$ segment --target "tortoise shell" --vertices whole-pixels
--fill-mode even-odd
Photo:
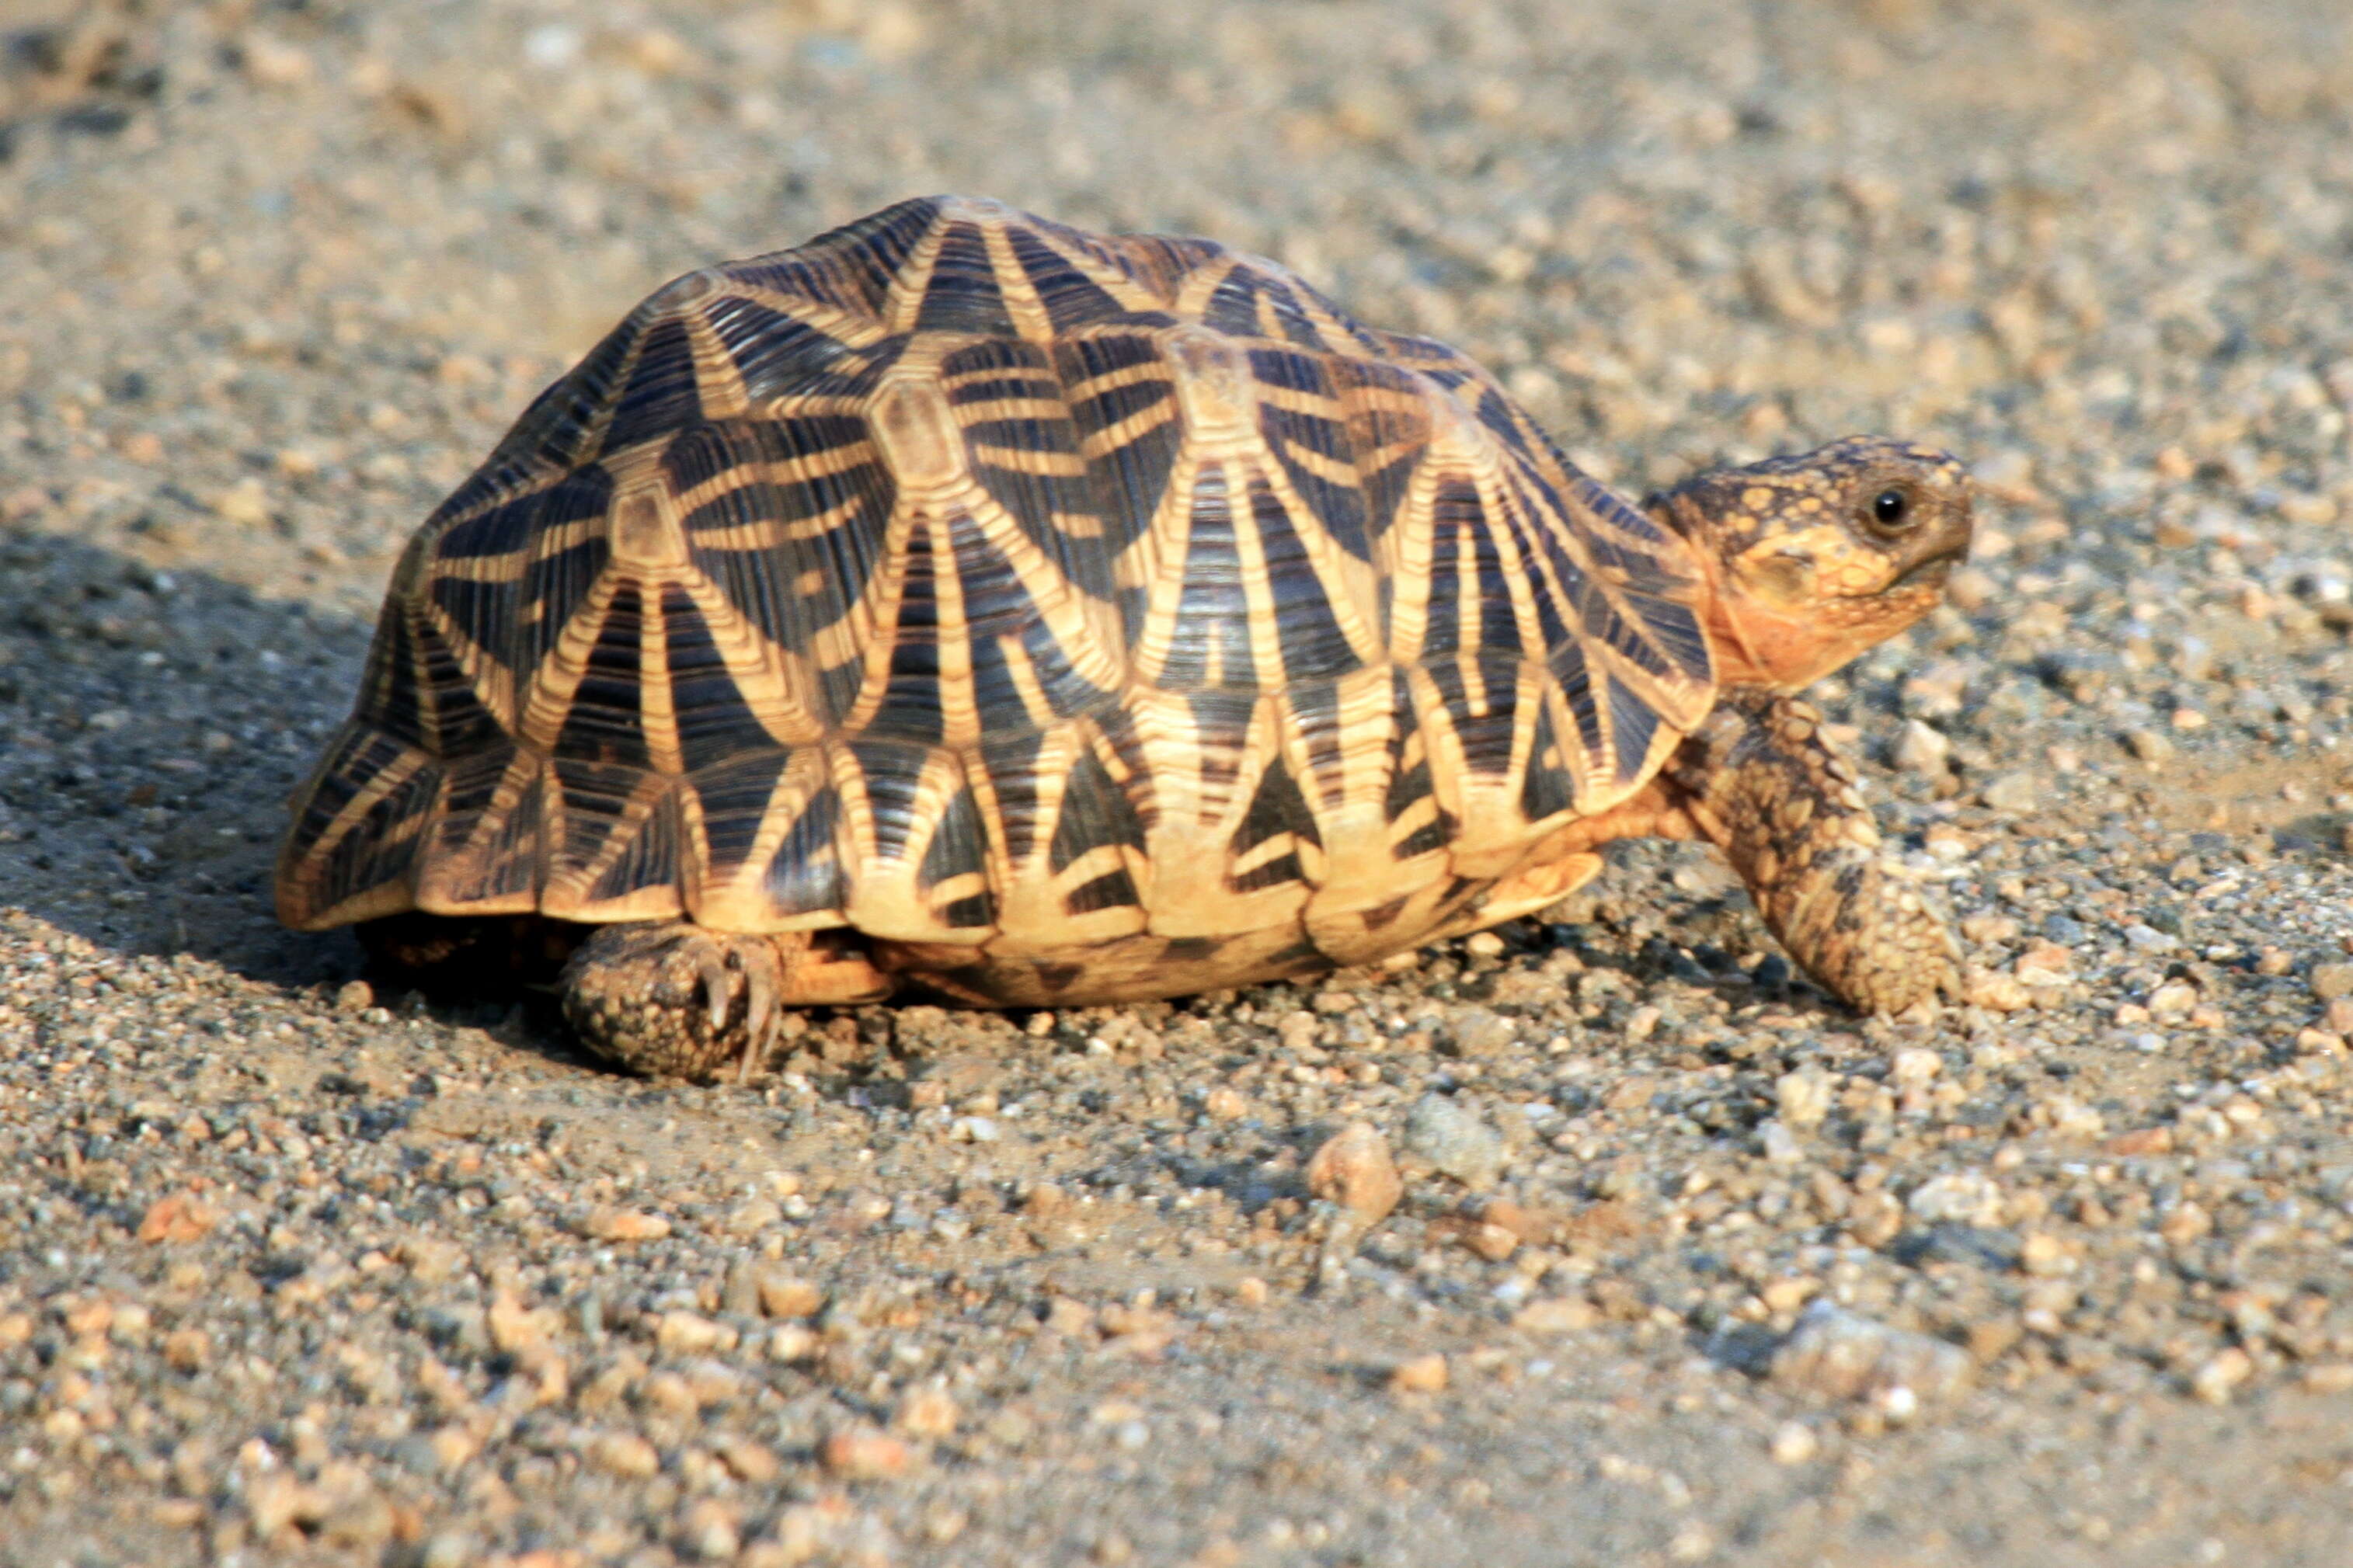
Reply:
[[[1199,239],[1086,234],[975,199],[909,200],[792,250],[695,271],[658,290],[536,403],[412,541],[393,576],[355,710],[299,798],[276,883],[282,919],[306,930],[412,910],[603,922],[684,918],[731,933],[851,928],[951,989],[994,1000],[1165,994],[1366,960],[1440,931],[1567,825],[1624,801],[1713,706],[1715,679],[1683,542],[1574,468],[1486,372],[1437,342],[1368,329],[1281,267]]]

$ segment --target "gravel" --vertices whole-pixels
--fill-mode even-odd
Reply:
[[[16,0],[0,30],[0,1563],[2342,1563],[2353,1537],[2353,865],[2352,676],[2353,41],[2339,6],[1523,4],[968,4]],[[623,1080],[584,1059],[535,994],[438,1007],[369,981],[349,940],[279,931],[266,901],[283,799],[349,700],[383,584],[408,531],[543,384],[664,278],[937,189],[983,192],[1081,224],[1201,231],[1287,261],[1379,323],[1444,335],[1492,364],[1590,469],[1628,489],[1865,428],[1942,441],[1978,465],[1984,535],[1947,609],[1813,692],[1861,756],[1889,839],[1945,889],[1976,966],[1968,1005],[1924,1026],[1861,1022],[1795,979],[1721,868],[1687,846],[1629,845],[1578,898],[1401,965],[1165,1005],[993,1016],[910,1007],[813,1016],[748,1089]]]

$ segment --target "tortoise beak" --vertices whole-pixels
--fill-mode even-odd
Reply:
[[[1919,587],[1926,587],[1941,591],[1953,571],[1967,556],[1968,547],[1964,544],[1928,556],[1908,567],[1891,583],[1888,591],[1892,592]]]

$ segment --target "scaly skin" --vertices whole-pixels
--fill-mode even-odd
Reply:
[[[614,924],[597,928],[565,965],[561,983],[565,1016],[591,1049],[620,1066],[648,1076],[705,1079],[732,1060],[738,1081],[749,1079],[761,1063],[781,1008],[881,1001],[894,986],[854,948],[801,932],[769,936],[723,933],[680,921]]]
[[[1925,897],[1920,883],[1884,850],[1852,763],[1830,744],[1818,711],[1793,698],[1750,690],[1726,692],[1708,721],[1669,762],[1664,777],[1701,835],[1722,848],[1783,948],[1817,981],[1861,1012],[1893,1015],[1960,993],[1960,952],[1947,927]]]

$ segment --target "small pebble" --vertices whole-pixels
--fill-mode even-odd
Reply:
[[[2337,962],[2316,964],[2309,973],[2308,983],[2313,994],[2322,1002],[2332,1002],[2353,995],[2353,963]]]
[[[1390,1373],[1389,1385],[1394,1393],[1435,1393],[1446,1389],[1449,1382],[1449,1363],[1445,1355],[1434,1352],[1407,1360],[1396,1365]]]
[[[956,1429],[960,1414],[955,1401],[943,1389],[928,1388],[914,1392],[902,1400],[893,1418],[893,1426],[899,1430],[920,1438],[942,1438],[953,1435]]]
[[[1314,1152],[1306,1168],[1306,1181],[1311,1195],[1335,1203],[1366,1225],[1377,1223],[1394,1210],[1404,1190],[1386,1141],[1370,1122],[1352,1122],[1325,1142]]]
[[[1893,760],[1896,767],[1908,773],[1930,775],[1942,774],[1948,769],[1952,743],[1944,734],[1920,720],[1906,721],[1894,751]]]
[[[722,1227],[724,1234],[738,1237],[754,1237],[780,1224],[783,1218],[781,1207],[775,1202],[765,1198],[754,1198],[737,1205],[728,1214]]]
[[[826,1470],[847,1480],[889,1479],[905,1474],[913,1463],[913,1452],[899,1438],[867,1428],[852,1428],[835,1432],[825,1439],[819,1449],[819,1460]]]
[[[2042,803],[2043,792],[2032,776],[2022,772],[1999,774],[1979,790],[1978,799],[1989,809],[2010,815],[2021,815],[2032,812]]]
[[[609,1474],[625,1479],[643,1479],[659,1473],[660,1466],[659,1455],[651,1443],[633,1433],[615,1432],[601,1435],[588,1444],[586,1455],[593,1465]]]
[[[662,1216],[632,1210],[600,1205],[591,1210],[581,1223],[581,1234],[591,1239],[617,1242],[632,1242],[663,1239],[671,1233],[670,1222]]]
[[[1939,1400],[1957,1391],[1968,1376],[1969,1357],[1957,1346],[1920,1333],[1892,1328],[1822,1299],[1810,1305],[1771,1360],[1771,1380],[1778,1386],[1831,1400],[1878,1399],[1901,1387],[1912,1400]]]
[[[657,1326],[656,1342],[664,1352],[681,1354],[698,1354],[732,1349],[739,1338],[736,1329],[688,1311],[673,1310],[662,1314]]]
[[[763,1269],[756,1276],[758,1307],[765,1316],[780,1319],[804,1319],[814,1316],[824,1304],[824,1294],[814,1283],[780,1269]]]
[[[1597,1325],[1601,1320],[1600,1310],[1591,1302],[1581,1298],[1559,1297],[1527,1301],[1513,1317],[1513,1326],[1525,1331],[1547,1334],[1580,1331]]]
[[[2221,1405],[2229,1403],[2236,1389],[2253,1373],[2253,1363],[2245,1352],[2234,1345],[2224,1349],[2200,1367],[2191,1379],[2192,1390],[2198,1398],[2209,1404]]]
[[[1936,1052],[1918,1048],[1908,1048],[1896,1052],[1891,1065],[1891,1079],[1901,1088],[1923,1088],[1942,1070],[1942,1059]]]
[[[2317,1394],[2338,1394],[2353,1393],[2353,1362],[2317,1363],[2306,1368],[2301,1380],[2306,1392]]]
[[[1421,1158],[1440,1173],[1452,1177],[1474,1192],[1493,1186],[1504,1163],[1505,1151],[1501,1137],[1476,1110],[1451,1097],[1432,1092],[1417,1100],[1407,1116],[1404,1145],[1409,1152]]]
[[[1820,1125],[1828,1111],[1832,1095],[1830,1077],[1817,1070],[1801,1069],[1779,1076],[1774,1086],[1780,1121],[1789,1128],[1801,1131]]]
[[[1501,1057],[1514,1050],[1518,1037],[1514,1022],[1482,1007],[1465,1008],[1451,1026],[1451,1039],[1456,1055],[1465,1058],[1482,1058]]]
[[[1203,1101],[1203,1109],[1208,1116],[1219,1121],[1236,1121],[1249,1113],[1249,1101],[1242,1094],[1229,1087],[1221,1086],[1210,1090]]]
[[[190,1194],[174,1194],[154,1201],[144,1213],[137,1230],[137,1238],[143,1243],[174,1243],[195,1241],[209,1233],[219,1218],[216,1209]]]
[[[704,1562],[723,1563],[735,1559],[742,1551],[740,1530],[732,1507],[715,1499],[702,1499],[690,1505],[682,1518],[680,1542],[689,1554]]]

